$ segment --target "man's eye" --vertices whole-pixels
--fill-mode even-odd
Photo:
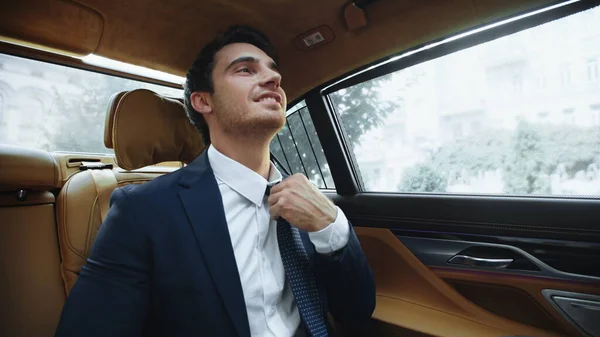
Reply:
[[[250,69],[246,67],[242,68],[237,71],[240,72],[251,73]]]

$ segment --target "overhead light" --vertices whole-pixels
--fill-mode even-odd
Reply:
[[[160,80],[181,85],[185,82],[185,77],[178,76],[164,72],[114,60],[96,55],[90,54],[80,59],[85,63],[99,67],[136,75]]]

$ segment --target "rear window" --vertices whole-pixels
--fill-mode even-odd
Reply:
[[[403,69],[332,93],[329,98],[342,126],[365,192],[378,192],[541,195],[600,195],[600,6],[576,14]]]
[[[145,88],[163,95],[177,98],[182,97],[182,90],[53,64],[4,54],[0,54],[0,143],[31,147],[51,151],[81,152],[88,153],[111,154],[113,150],[105,148],[103,140],[105,117],[108,102],[112,93],[141,88]]]
[[[273,139],[270,145],[270,149],[276,160],[275,163],[286,171],[291,174],[300,173],[304,174],[311,182],[321,189],[335,189],[335,185],[321,144],[308,109],[304,100],[287,110],[286,115],[286,122],[284,126]]]

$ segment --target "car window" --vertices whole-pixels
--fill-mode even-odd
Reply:
[[[104,146],[103,139],[106,109],[110,97],[113,93],[140,88],[145,88],[167,96],[182,97],[182,90],[167,87],[53,64],[4,54],[0,54],[0,143],[31,147],[51,151],[61,151],[109,154],[114,152]]]
[[[318,187],[324,189],[334,189],[335,187],[328,164],[308,110],[304,101],[302,101],[287,111],[286,123],[283,128],[276,136],[271,143],[270,148],[278,163],[284,170],[291,174],[298,173],[305,174],[310,181]]]
[[[600,195],[600,6],[592,9],[409,67],[332,93],[328,96],[342,126],[360,176],[364,190],[368,192],[410,192],[533,195]]]

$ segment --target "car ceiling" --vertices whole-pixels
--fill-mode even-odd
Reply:
[[[81,56],[91,53],[112,59],[183,76],[199,50],[220,31],[233,24],[251,25],[265,32],[279,51],[283,82],[290,101],[317,86],[351,71],[356,68],[387,56],[447,35],[524,11],[554,3],[547,0],[378,0],[366,8],[368,26],[355,31],[348,31],[343,13],[348,2],[343,0],[256,0],[252,1],[242,0],[80,0],[76,2],[67,0],[27,0],[23,1],[3,1],[0,5],[0,40],[25,44],[60,53]],[[311,49],[298,49],[293,42],[295,37],[321,25],[327,25],[334,33],[334,41]]]

